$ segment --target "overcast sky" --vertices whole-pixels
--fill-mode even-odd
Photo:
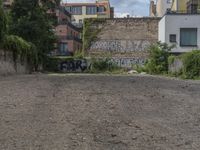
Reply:
[[[118,17],[123,17],[127,15],[128,14],[130,14],[132,16],[148,16],[149,8],[149,0],[110,0],[111,4],[111,5],[115,7],[115,12]],[[73,2],[95,2],[95,0],[64,0],[62,1]]]

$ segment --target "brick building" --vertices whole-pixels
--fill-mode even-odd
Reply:
[[[72,24],[71,23],[71,14],[68,12],[62,7],[60,7],[57,11],[56,13],[58,24],[55,28],[55,33],[57,37],[58,40],[56,46],[57,44],[56,49],[52,54],[55,55],[73,55],[75,51],[83,49],[82,48],[81,31],[81,30],[82,29],[78,28]]]

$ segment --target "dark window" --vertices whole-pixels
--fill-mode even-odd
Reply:
[[[180,46],[195,46],[193,47],[197,46],[197,28],[181,28],[180,31]]]
[[[87,6],[86,9],[86,14],[89,15],[97,14],[97,7],[95,6]]]
[[[71,8],[72,7],[69,6],[65,7],[66,10],[71,13]]]
[[[170,34],[169,37],[169,41],[173,43],[173,42],[177,42],[176,39],[176,34]]]
[[[104,12],[105,12],[105,7],[103,6],[99,6],[98,8],[98,12],[101,12],[99,13]]]
[[[77,7],[72,7],[71,9],[71,13],[75,15],[82,15],[82,7],[80,6],[75,6]]]
[[[60,43],[60,54],[64,55],[64,53],[65,55],[68,50],[68,46],[67,43]]]

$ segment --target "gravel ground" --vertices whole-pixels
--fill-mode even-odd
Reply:
[[[200,81],[185,81],[158,77],[144,76],[127,76],[85,75],[69,75],[65,76],[53,75],[24,75],[20,76],[0,77],[0,150],[200,150]]]

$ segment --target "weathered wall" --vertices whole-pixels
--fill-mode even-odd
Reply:
[[[29,72],[28,67],[26,63],[21,63],[20,60],[17,60],[16,64],[15,62],[14,64],[13,57],[13,56],[11,52],[6,52],[2,50],[0,50],[0,75],[18,74],[30,73]]]
[[[147,47],[148,49],[149,45],[158,41],[158,23],[160,19],[161,18],[152,18],[149,17],[145,18],[127,18],[107,19],[103,21],[98,21],[98,19],[95,23],[94,19],[90,28],[94,31],[94,29],[98,29],[98,31],[95,40],[90,43],[90,46],[87,50],[89,56],[101,56],[106,54],[104,53],[108,53],[117,60],[118,63],[124,61],[125,61],[128,66],[130,66],[130,62],[139,63],[144,62],[145,58],[146,60],[148,56]],[[85,37],[84,40],[86,39],[86,41],[88,37]],[[133,61],[130,60],[133,59]]]
[[[58,66],[59,66],[59,71],[64,73],[71,72],[77,72],[75,73],[83,72],[87,69],[89,65],[87,60],[85,59],[78,59],[76,60],[70,60],[61,62]]]
[[[171,65],[170,63],[168,69],[170,70],[168,71],[172,73],[176,73],[180,72],[183,67],[183,61],[180,59],[176,58]]]

